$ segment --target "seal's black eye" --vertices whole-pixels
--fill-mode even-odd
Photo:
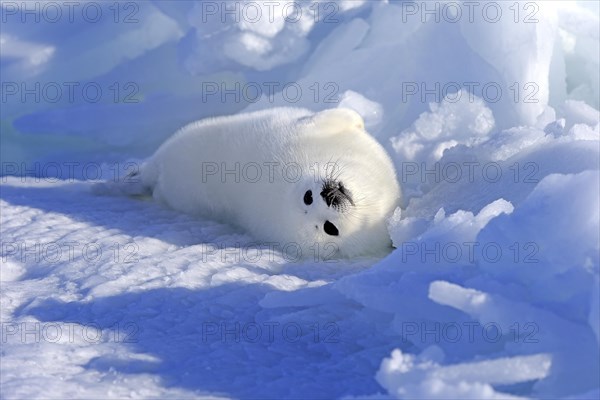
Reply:
[[[305,193],[304,198],[304,204],[309,205],[313,203],[312,191],[310,190],[309,190]]]
[[[329,221],[326,221],[324,225],[324,229],[325,233],[331,236],[338,236],[339,234],[339,232],[336,226]]]

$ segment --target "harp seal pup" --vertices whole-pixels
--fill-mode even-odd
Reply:
[[[361,116],[353,110],[338,108],[315,113],[302,108],[274,108],[262,111],[204,119],[185,126],[168,139],[139,170],[142,186],[151,191],[154,198],[174,209],[186,213],[208,217],[242,228],[261,242],[277,244],[281,248],[292,248],[304,258],[316,256],[320,259],[345,258],[363,255],[380,255],[392,249],[386,221],[398,205],[401,194],[393,164],[383,147],[366,132]]]

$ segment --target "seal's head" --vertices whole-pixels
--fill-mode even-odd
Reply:
[[[345,181],[340,176],[336,179],[325,178],[315,183],[304,184],[304,191],[296,195],[294,211],[298,210],[294,219],[296,227],[295,233],[297,240],[304,252],[308,249],[308,256],[318,256],[318,258],[327,259],[339,257],[350,257],[367,254],[380,254],[391,249],[391,242],[386,225],[386,219],[393,210],[392,204],[387,204],[386,196],[377,196],[369,187],[361,186],[355,176]]]
[[[288,210],[292,215],[287,218],[293,225],[294,238],[308,257],[316,254],[320,258],[350,257],[368,254],[382,254],[391,249],[391,241],[387,229],[387,219],[394,211],[399,202],[400,192],[392,162],[381,145],[365,132],[361,117],[352,110],[337,109],[315,114],[315,124],[310,126],[316,134],[300,147],[304,149],[304,179],[294,184],[288,200],[295,206]]]

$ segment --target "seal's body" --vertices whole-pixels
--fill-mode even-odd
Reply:
[[[334,109],[317,113],[295,108],[276,108],[264,111],[207,119],[187,125],[166,141],[142,167],[141,178],[144,186],[151,189],[154,197],[175,209],[187,213],[211,217],[243,228],[258,240],[289,248],[294,245],[302,255],[325,257],[336,256],[347,257],[364,254],[376,254],[392,247],[386,226],[386,218],[392,214],[399,201],[400,193],[393,165],[383,148],[365,131],[361,117],[352,110]]]

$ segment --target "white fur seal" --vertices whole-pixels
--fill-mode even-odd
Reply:
[[[363,120],[356,112],[346,109],[331,109],[316,113],[300,108],[276,108],[257,112],[205,119],[185,126],[168,139],[141,168],[141,184],[152,191],[153,197],[179,211],[206,216],[241,227],[260,241],[274,243],[282,247],[295,245],[304,257],[318,255],[323,258],[378,254],[391,248],[391,241],[386,228],[386,218],[392,214],[399,202],[400,192],[392,162],[381,145],[365,131]]]

